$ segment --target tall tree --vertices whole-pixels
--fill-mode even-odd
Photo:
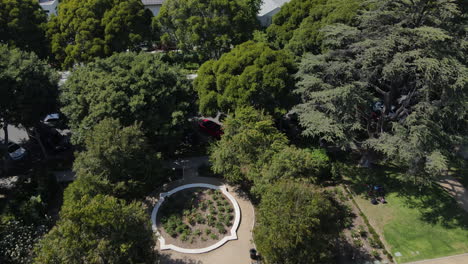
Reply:
[[[56,225],[37,245],[35,263],[41,264],[50,263],[76,264],[81,263],[155,263],[154,240],[148,216],[144,210],[141,203],[134,202],[128,204],[124,201],[108,196],[98,195],[92,198],[85,196],[78,200],[63,207],[60,213],[61,218]]]
[[[271,117],[249,107],[238,109],[233,116],[229,116],[224,122],[224,133],[220,140],[211,148],[210,159],[213,165],[214,172],[221,174],[229,181],[234,182],[239,182],[254,181],[254,179],[259,178],[262,166],[267,163],[271,156],[278,152],[285,147],[288,142],[286,136],[278,131],[275,127]]]
[[[162,61],[158,54],[136,54],[132,52],[117,54],[106,59],[100,59],[95,62],[75,69],[63,87],[61,98],[64,106],[62,110],[69,119],[69,123],[74,132],[73,139],[76,143],[82,144],[88,131],[105,118],[111,118],[118,119],[123,126],[129,126],[141,121],[141,128],[151,144],[155,144],[160,152],[167,153],[177,147],[188,121],[188,115],[192,110],[195,100],[188,80],[178,67],[173,67]]]
[[[225,52],[229,51],[233,45],[239,44],[250,39],[254,30],[259,26],[256,17],[261,1],[255,0],[166,0],[163,5],[155,21],[159,28],[161,36],[161,40],[163,44],[176,47],[184,51],[191,51],[195,50],[200,55],[202,60],[212,58],[217,59]]]
[[[47,35],[51,42],[51,47],[54,59],[64,67],[70,67],[77,63],[88,62],[93,60],[97,57],[111,56],[114,52],[120,52],[128,49],[133,50],[138,50],[139,46],[150,40],[151,36],[151,11],[145,10],[141,0],[91,0],[87,1],[75,0],[67,0],[60,3],[57,17],[53,16],[48,24]]]
[[[260,253],[268,263],[300,264],[331,263],[333,241],[342,229],[342,217],[339,206],[328,197],[307,184],[284,181],[280,181],[267,190],[261,201],[257,215],[257,223],[254,229],[254,240]]]
[[[39,57],[44,58],[48,56],[48,48],[49,46],[45,34],[47,16],[40,6],[37,0],[2,0],[0,3],[0,43],[8,44],[11,47],[16,47],[22,50],[36,53]]]
[[[223,124],[224,133],[220,141],[211,146],[210,155],[213,171],[224,176],[229,182],[241,183],[251,187],[250,192],[260,198],[270,186],[280,180],[286,179],[304,181],[312,183],[319,183],[326,175],[330,166],[328,157],[323,151],[302,149],[289,145],[286,136],[275,128],[272,118],[250,107],[238,109],[235,114],[228,117]]]
[[[267,35],[269,40],[275,48],[285,48],[300,56],[307,52],[320,53],[323,36],[321,29],[325,26],[336,23],[351,24],[355,24],[358,11],[363,8],[363,0],[292,0],[284,5],[278,13],[273,18],[272,24],[267,29]]]
[[[351,147],[367,153],[371,150],[379,152],[389,159],[407,168],[411,175],[416,176],[415,180],[428,180],[427,175],[437,176],[446,168],[448,159],[451,155],[453,146],[467,140],[468,130],[468,92],[467,43],[466,34],[459,34],[460,27],[456,23],[459,12],[455,3],[447,0],[389,1],[375,1],[376,9],[361,15],[360,29],[342,25],[338,25],[327,29],[328,35],[324,43],[331,51],[323,55],[308,55],[303,58],[298,76],[302,79],[298,91],[302,96],[304,102],[296,107],[305,135],[321,138],[327,142],[345,147]]]
[[[144,190],[150,191],[154,188],[155,184],[160,183],[161,171],[161,165],[160,158],[149,145],[145,137],[138,124],[127,127],[122,127],[117,119],[104,119],[93,128],[91,132],[86,135],[85,143],[86,151],[79,153],[73,165],[74,171],[76,171],[78,176],[85,175],[97,175],[101,178],[112,183],[114,187],[113,194],[123,197],[129,196],[131,197],[140,196],[146,192]]]
[[[24,52],[14,48],[10,48],[5,45],[0,45],[0,128],[3,128],[5,132],[5,138],[3,144],[7,144],[8,140],[8,125],[23,126],[27,128],[31,128],[37,125],[44,116],[57,108],[57,102],[58,90],[57,86],[58,80],[58,76],[54,70],[37,56],[33,53]]]
[[[264,109],[270,114],[285,114],[294,103],[295,98],[291,92],[294,87],[294,80],[293,75],[296,70],[291,56],[287,52],[271,50],[266,43],[256,43],[252,41],[248,41],[236,47],[230,52],[225,54],[217,61],[209,61],[203,64],[198,73],[198,78],[195,79],[194,86],[199,95],[200,112],[210,115],[214,115],[219,111],[227,112],[234,111],[237,107],[252,106],[258,109]]]

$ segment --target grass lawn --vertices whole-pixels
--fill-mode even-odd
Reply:
[[[363,179],[354,182],[352,189],[358,194],[355,199],[372,224],[383,236],[389,246],[389,250],[399,263],[421,260],[464,253],[468,252],[468,213],[459,208],[454,200],[449,195],[436,185],[423,188],[422,190],[414,186],[409,186],[400,182],[393,177],[388,177],[390,173],[379,168],[378,175],[366,177],[365,181],[369,181],[384,185],[388,193],[386,197],[387,204],[372,205],[365,195],[365,189]],[[395,252],[400,252],[402,256],[396,257]]]

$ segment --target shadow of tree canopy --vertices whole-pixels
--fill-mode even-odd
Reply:
[[[383,186],[387,195],[393,193],[399,197],[403,197],[406,204],[409,208],[416,209],[421,213],[421,220],[431,224],[440,224],[446,228],[468,228],[468,213],[458,206],[454,198],[438,184],[434,183],[430,185],[416,185],[409,180],[401,169],[390,166],[376,166],[372,168],[362,168],[354,166],[347,166],[342,173],[347,176],[346,182],[356,194],[370,198],[368,194],[368,185],[379,185]]]

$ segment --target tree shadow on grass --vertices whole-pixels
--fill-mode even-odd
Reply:
[[[348,180],[348,183],[356,194],[363,195],[369,198],[367,194],[369,189],[367,186],[369,184],[373,185],[378,184],[383,186],[387,194],[394,193],[399,197],[404,198],[405,203],[409,208],[416,209],[420,212],[422,221],[432,224],[440,224],[446,228],[468,228],[468,213],[458,206],[453,197],[437,184],[423,186],[411,184],[411,181],[404,180],[404,172],[395,167],[385,166],[377,166],[371,169],[363,168],[352,168],[346,175],[356,175]]]

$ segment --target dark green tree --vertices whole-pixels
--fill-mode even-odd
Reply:
[[[235,114],[227,117],[223,125],[224,133],[220,140],[213,145],[210,150],[210,158],[214,172],[224,176],[230,182],[241,183],[251,187],[250,192],[260,197],[271,185],[280,180],[287,179],[318,183],[326,177],[330,168],[329,160],[324,151],[303,149],[288,145],[289,143],[285,135],[276,129],[271,117],[249,107],[238,109]]]
[[[237,107],[252,106],[257,109],[264,109],[271,115],[285,114],[294,103],[295,98],[291,92],[294,87],[294,80],[293,75],[296,70],[291,56],[286,52],[273,50],[266,44],[249,41],[236,47],[230,52],[225,54],[217,61],[209,61],[203,64],[198,73],[198,78],[195,79],[194,86],[199,95],[200,112],[209,115],[214,115],[219,111],[227,112],[234,111]]]
[[[161,163],[159,155],[150,147],[145,137],[138,124],[127,127],[122,127],[117,119],[104,119],[93,128],[87,135],[85,139],[85,151],[78,153],[77,157],[73,165],[74,171],[76,171],[78,176],[85,175],[98,175],[103,181],[107,181],[113,184],[113,194],[121,197],[132,196],[130,197],[140,196],[148,191],[152,190],[157,184],[161,182]],[[101,184],[98,180],[93,188],[103,189],[98,186],[106,187],[105,183]]]
[[[88,62],[93,60],[98,57],[104,57],[112,55],[115,52],[119,52],[127,50],[138,50],[141,45],[147,43],[151,38],[151,11],[145,10],[141,0],[93,0],[84,2],[80,0],[65,0],[60,3],[58,12],[58,16],[53,16],[48,24],[47,35],[51,43],[51,49],[55,60],[63,67],[70,67],[77,63]]]
[[[332,263],[332,248],[334,240],[342,229],[340,208],[328,197],[306,183],[281,181],[269,188],[263,196],[257,214],[257,221],[254,231],[254,240],[258,250],[268,263],[301,264],[326,263]]]
[[[363,6],[363,0],[292,0],[284,5],[278,13],[273,18],[272,24],[267,29],[267,34],[269,40],[275,48],[285,48],[300,56],[306,52],[321,53],[321,44],[323,37],[321,30],[324,26],[330,25],[335,23],[354,24],[358,12]]]
[[[192,111],[195,101],[193,93],[186,77],[178,67],[173,67],[162,61],[157,54],[136,54],[131,52],[118,54],[106,59],[101,59],[73,71],[68,80],[63,87],[61,97],[64,106],[62,110],[69,119],[69,124],[74,132],[73,138],[76,143],[82,144],[88,131],[105,118],[111,118],[118,119],[123,126],[129,126],[137,122],[141,123],[141,128],[151,144],[156,146],[158,151],[165,153],[172,151],[177,147],[188,121],[188,114]]]
[[[55,264],[61,263],[65,264],[92,263],[155,263],[157,259],[154,250],[154,237],[148,217],[141,203],[134,202],[130,203],[109,196],[99,195],[92,198],[86,195],[71,203],[65,203],[60,213],[61,218],[56,225],[38,244],[35,251],[36,255],[35,263],[42,264],[48,263]]]
[[[16,47],[24,51],[35,52],[39,57],[44,58],[48,56],[48,48],[49,46],[45,34],[47,16],[40,6],[37,0],[2,0],[0,3],[0,43],[8,44],[11,47]]]
[[[44,116],[57,108],[57,102],[58,90],[57,86],[58,80],[58,76],[54,70],[43,61],[40,60],[36,54],[21,51],[15,48],[10,48],[5,45],[0,45],[0,128],[4,128],[5,136],[3,144],[7,144],[8,140],[8,133],[7,129],[8,125],[22,126],[26,128],[31,128],[37,125]]]
[[[271,117],[249,107],[238,109],[233,116],[229,116],[223,123],[224,133],[220,141],[216,142],[211,148],[210,159],[212,163],[213,172],[223,175],[228,181],[237,183],[249,181],[253,182],[256,179],[261,177],[261,170],[264,164],[268,163],[272,155],[278,152],[286,146],[288,142],[286,136],[278,131],[275,127]]]
[[[261,2],[256,0],[166,0],[163,5],[157,17],[155,22],[160,31],[162,43],[168,46],[174,46],[186,52],[196,51],[200,56],[202,60],[213,58],[217,59],[224,53],[230,50],[232,46],[239,44],[251,39],[253,31],[258,27],[258,22],[256,18]]]
[[[296,107],[305,135],[319,138],[331,144],[352,148],[367,154],[377,151],[393,162],[407,168],[414,180],[428,180],[445,170],[454,146],[468,139],[468,92],[467,43],[466,34],[459,34],[460,28],[455,22],[460,14],[455,2],[438,0],[420,0],[416,1],[375,1],[375,9],[362,15],[359,29],[339,24],[327,29],[327,37],[324,43],[331,51],[322,55],[308,55],[303,58],[298,76],[301,80],[298,91],[304,102]]]

